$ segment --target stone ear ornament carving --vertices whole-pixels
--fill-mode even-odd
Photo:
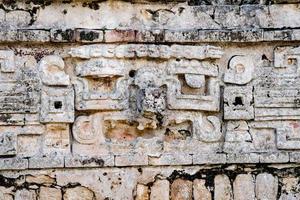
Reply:
[[[239,85],[243,85],[248,83],[252,80],[254,71],[254,64],[253,59],[251,56],[245,55],[238,55],[231,57],[231,59],[229,61],[229,67],[224,76],[224,82],[227,83],[231,83]]]
[[[70,80],[69,76],[64,71],[65,64],[62,58],[58,56],[52,55],[44,57],[40,62],[39,67],[40,77],[42,81],[43,85],[41,95],[41,100],[40,121],[43,123],[72,123],[74,120],[74,93],[73,89],[70,85]]]
[[[39,70],[41,79],[44,85],[51,86],[66,86],[70,85],[70,80],[69,75],[67,75],[64,71],[64,67],[65,65],[63,60],[61,57],[54,55],[43,57],[39,64]]]

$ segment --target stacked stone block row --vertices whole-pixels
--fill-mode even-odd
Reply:
[[[279,199],[298,199],[300,194],[299,189],[299,168],[287,167],[283,170],[284,165],[266,165],[262,166],[254,165],[228,165],[220,167],[205,168],[189,167],[185,168],[179,167],[163,167],[158,169],[149,167],[141,168],[119,168],[117,171],[111,168],[96,169],[92,171],[86,170],[75,170],[71,171],[55,170],[26,171],[16,172],[12,177],[9,172],[5,173],[0,176],[0,198],[3,199],[29,200],[46,199],[54,200],[59,199],[69,200],[74,199],[83,199],[90,200],[110,198],[123,199],[148,200],[164,200],[168,199],[175,200],[208,200],[217,199],[215,200],[229,199],[233,200],[246,199],[252,200],[257,199],[263,200],[264,199],[272,200]],[[96,180],[99,185],[94,185]],[[292,173],[286,174],[287,170]],[[110,185],[106,185],[109,181]]]
[[[132,42],[139,43],[188,43],[211,42],[211,43],[218,42],[257,42],[280,41],[300,41],[300,30],[296,28],[292,28],[290,29],[282,30],[278,29],[272,30],[265,29],[245,30],[241,29],[231,30],[182,30],[184,31],[176,30],[159,29],[157,30],[146,30],[142,31],[138,30],[113,30],[81,29],[53,29],[49,30],[37,29],[2,30],[0,32],[0,42],[24,42],[47,43],[51,42],[58,43],[76,42],[85,43],[115,43],[119,42],[124,43]]]

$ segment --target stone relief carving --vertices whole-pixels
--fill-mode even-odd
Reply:
[[[133,141],[140,137],[151,138],[155,137],[167,140],[191,138],[205,142],[219,142],[222,135],[220,122],[218,118],[213,116],[205,117],[201,111],[219,111],[220,86],[217,77],[219,73],[215,60],[220,58],[222,51],[219,47],[205,46],[186,46],[172,45],[171,47],[162,45],[89,45],[71,49],[70,54],[74,59],[78,59],[75,68],[76,77],[74,77],[76,108],[82,111],[98,111],[99,113],[87,116],[78,116],[73,126],[74,139],[78,142],[77,146],[106,144],[122,141]],[[130,60],[136,56],[137,60]],[[144,58],[149,59],[145,63]]]
[[[242,85],[249,83],[252,80],[254,71],[254,67],[253,58],[249,57],[251,56],[241,55],[236,55],[231,58],[228,65],[229,65],[229,69],[227,71],[224,75],[224,82],[227,83],[231,83],[235,84]]]
[[[219,63],[224,49],[212,46],[168,45],[114,44],[98,44],[71,47],[68,55],[60,56],[54,54],[45,56],[38,62],[30,62],[33,66],[26,65],[22,68],[16,67],[16,63],[23,63],[10,50],[4,51],[2,58],[8,66],[15,65],[13,70],[1,73],[0,77],[5,87],[1,87],[0,128],[2,140],[1,152],[2,156],[15,157],[35,157],[42,154],[48,154],[55,158],[60,155],[75,155],[84,156],[108,154],[119,155],[144,152],[146,156],[151,156],[151,163],[163,163],[175,153],[180,152],[197,155],[201,152],[207,154],[219,154],[272,153],[299,149],[298,122],[299,116],[298,89],[299,75],[295,72],[296,60],[291,63],[285,59],[296,59],[297,47],[279,47],[274,50],[274,65],[266,65],[252,60],[259,55],[226,55],[229,68]],[[61,163],[61,158],[57,158],[55,166]]]

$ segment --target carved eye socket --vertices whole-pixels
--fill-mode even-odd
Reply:
[[[57,109],[61,109],[62,107],[62,102],[60,101],[55,101],[54,104],[54,108]]]
[[[244,105],[242,97],[235,97],[235,99],[233,103],[234,106],[238,106],[239,105],[243,106]]]
[[[296,65],[297,63],[297,59],[295,58],[289,58],[287,61],[288,65]]]
[[[243,64],[238,64],[234,67],[236,68],[236,73],[243,73],[245,70],[245,68]]]
[[[129,77],[133,78],[135,76],[136,72],[136,70],[130,70],[129,73]]]

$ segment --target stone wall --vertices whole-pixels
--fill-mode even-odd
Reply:
[[[44,0],[12,1],[1,0],[0,8],[0,200],[123,200],[127,199],[144,200],[212,200],[300,200],[300,7],[297,0],[256,1],[230,1],[226,0],[202,1],[154,1],[139,0],[125,1],[86,1],[80,0],[54,1]]]

